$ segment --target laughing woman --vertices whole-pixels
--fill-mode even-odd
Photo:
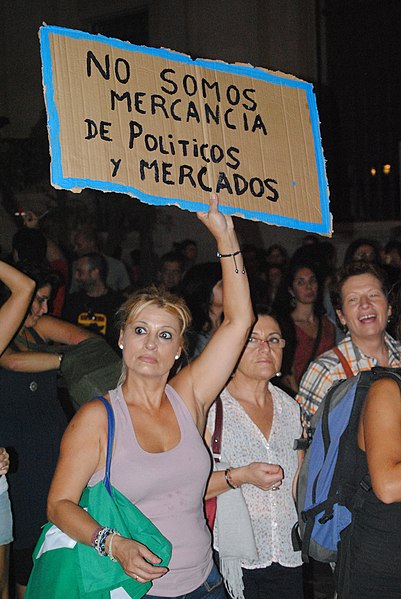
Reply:
[[[331,292],[331,299],[339,320],[347,333],[343,341],[311,362],[301,381],[298,394],[296,398],[300,404],[306,421],[314,414],[329,389],[336,381],[350,377],[361,371],[369,370],[375,365],[397,367],[401,366],[401,345],[385,331],[391,314],[391,307],[388,300],[388,288],[385,273],[372,263],[358,261],[349,263],[336,275]]]
[[[116,422],[116,440],[112,458],[111,483],[142,511],[172,543],[173,551],[169,569],[152,564],[160,563],[160,559],[139,542],[109,533],[108,522],[97,522],[78,505],[84,486],[93,485],[103,478],[107,443],[107,415],[101,400],[95,400],[84,406],[73,419],[64,436],[60,459],[52,485],[48,503],[49,519],[78,542],[90,545],[99,533],[105,541],[104,554],[108,555],[112,541],[112,553],[127,574],[140,582],[153,581],[150,597],[175,597],[220,599],[224,597],[222,580],[213,564],[210,534],[203,515],[203,497],[210,468],[210,458],[202,439],[208,409],[233,369],[247,337],[254,317],[249,295],[249,287],[231,217],[225,216],[218,211],[217,196],[212,196],[209,213],[198,213],[199,217],[216,239],[224,284],[224,320],[200,356],[180,371],[167,383],[170,370],[184,350],[184,332],[191,318],[183,299],[153,288],[136,293],[121,308],[122,321],[119,344],[123,351],[122,384],[106,396],[114,411]]]

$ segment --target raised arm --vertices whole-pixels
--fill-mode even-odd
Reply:
[[[11,295],[5,303],[0,307],[0,355],[9,343],[23,320],[35,287],[34,281],[16,269],[4,262],[0,260],[0,280],[11,290]]]
[[[381,379],[373,384],[370,389],[362,413],[358,437],[359,446],[366,451],[369,471],[373,489],[377,497],[384,503],[401,502],[401,397],[400,388],[393,379]]]
[[[244,267],[240,248],[231,217],[223,214],[218,210],[218,200],[216,195],[212,195],[208,213],[198,213],[198,217],[210,231],[216,240],[217,244],[217,251],[221,261],[223,286],[223,304],[224,318],[222,323],[198,358],[185,368],[173,379],[172,384],[187,403],[195,402],[196,408],[204,416],[218,393],[222,388],[231,374],[247,339],[254,317],[250,296],[248,280]]]

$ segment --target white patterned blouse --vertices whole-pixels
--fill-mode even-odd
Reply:
[[[266,462],[280,465],[283,469],[285,478],[278,491],[264,491],[253,485],[243,484],[241,488],[251,519],[258,555],[257,562],[241,562],[243,567],[250,569],[267,567],[275,562],[287,567],[296,567],[302,565],[300,552],[293,552],[291,540],[291,530],[297,519],[297,515],[292,495],[292,485],[298,463],[297,453],[293,448],[294,439],[301,437],[300,409],[295,400],[280,389],[269,383],[269,387],[273,401],[273,420],[270,434],[268,440],[248,415],[240,403],[231,396],[226,388],[221,394],[223,405],[222,459],[234,468],[244,466],[252,462]],[[207,427],[211,433],[214,429],[215,409],[214,404],[209,411]],[[215,534],[214,545],[218,549],[218,539]]]

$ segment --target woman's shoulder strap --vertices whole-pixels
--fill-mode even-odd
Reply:
[[[346,358],[339,348],[337,347],[339,346],[335,346],[333,349],[334,352],[338,358],[342,366],[347,377],[348,378],[350,378],[354,376],[354,375],[350,366]]]
[[[104,483],[106,488],[110,495],[112,495],[112,490],[110,480],[110,474],[112,453],[114,436],[115,424],[114,412],[112,407],[110,403],[104,397],[99,395],[95,398],[98,399],[103,403],[106,408],[108,420],[108,433],[107,450],[105,472]]]

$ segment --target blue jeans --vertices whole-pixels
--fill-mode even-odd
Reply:
[[[205,582],[192,592],[182,595],[174,597],[163,597],[150,595],[146,595],[146,599],[223,599],[226,597],[224,589],[223,580],[218,571],[216,566],[214,565],[208,577]]]

